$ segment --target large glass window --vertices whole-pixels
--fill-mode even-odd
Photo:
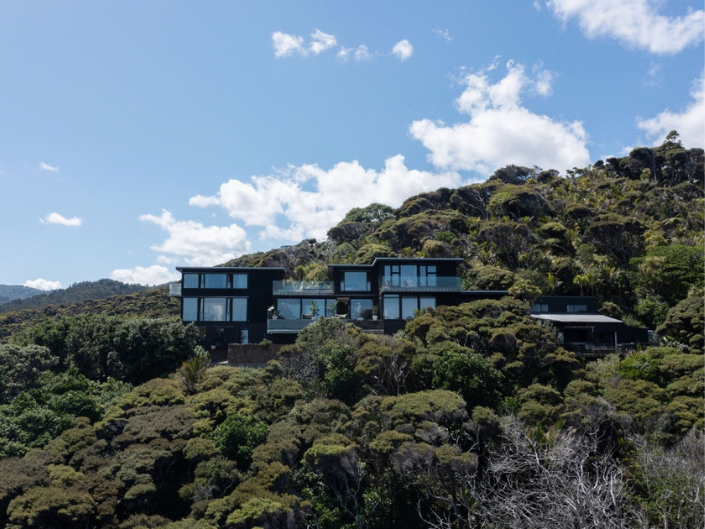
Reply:
[[[232,298],[232,310],[231,321],[247,321],[247,298]]]
[[[383,319],[400,319],[399,302],[399,295],[388,295],[383,297]]]
[[[227,274],[205,274],[205,288],[214,289],[222,289],[227,288]]]
[[[437,286],[437,274],[435,265],[431,266],[419,266],[419,278],[420,286],[424,286],[433,287]]]
[[[277,299],[277,310],[281,317],[285,319],[300,319],[301,311],[301,299],[296,298],[292,299],[287,298]]]
[[[356,299],[350,301],[351,313],[351,319],[365,318],[368,313],[370,317],[372,316],[373,302],[371,299]],[[366,314],[365,311],[370,311]]]
[[[199,288],[199,274],[185,273],[183,276],[183,288]]]
[[[400,265],[385,265],[384,280],[386,286],[400,286]]]
[[[567,312],[570,313],[586,313],[587,311],[587,305],[582,304],[578,305],[569,305],[571,304],[567,305]]]
[[[420,297],[419,300],[419,308],[421,309],[428,308],[435,309],[435,304],[436,302],[435,297]]]
[[[202,303],[202,308],[203,314],[202,321],[226,321],[226,298],[203,298]]]
[[[197,321],[198,317],[198,298],[183,298],[183,304],[182,317],[183,321]]]
[[[240,330],[240,343],[243,344],[248,344],[249,342],[249,333],[248,329],[244,329]]]
[[[367,272],[344,272],[344,286],[343,291],[369,291],[369,286],[367,280]]]
[[[232,274],[232,288],[239,289],[247,289],[247,282],[248,278],[247,274]]]
[[[402,319],[407,319],[415,317],[415,310],[418,309],[418,298],[414,296],[415,297],[411,297],[403,296],[401,302],[401,315]]]
[[[417,265],[401,265],[401,286],[406,287],[416,287],[417,277]]]

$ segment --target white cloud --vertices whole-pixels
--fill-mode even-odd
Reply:
[[[703,119],[705,115],[705,73],[695,81],[691,94],[693,99],[682,112],[673,112],[668,109],[649,119],[637,119],[637,126],[646,132],[648,137],[653,140],[653,145],[660,145],[670,131],[675,130],[679,133],[680,139],[683,145],[689,148],[694,147],[705,148],[705,125]]]
[[[366,61],[370,60],[374,57],[368,50],[367,46],[361,44],[355,51],[354,56],[355,60],[359,62],[362,61]]]
[[[47,215],[47,216],[42,219],[40,219],[42,223],[49,224],[56,224],[66,226],[74,227],[78,227],[82,225],[82,219],[78,217],[67,218],[58,213],[54,212]]]
[[[414,49],[410,42],[405,39],[396,43],[392,49],[392,53],[396,55],[401,61],[405,61],[410,58],[413,54]]]
[[[410,128],[410,134],[432,152],[427,157],[435,166],[448,169],[477,171],[486,175],[501,165],[513,164],[531,166],[535,165],[562,170],[576,166],[586,166],[590,159],[586,146],[587,136],[581,122],[563,123],[546,116],[534,114],[522,106],[521,93],[529,92],[544,96],[550,94],[552,74],[546,74],[540,67],[533,72],[533,77],[527,76],[524,66],[510,61],[507,65],[508,75],[493,85],[488,78],[488,73],[494,69],[494,65],[480,72],[467,74],[462,81],[467,86],[456,102],[458,110],[470,117],[469,122],[450,126],[427,119],[413,122]]]
[[[311,35],[311,40],[307,46],[304,46],[304,39],[300,36],[278,32],[272,33],[272,42],[275,52],[275,57],[278,58],[288,57],[297,54],[305,56],[310,53],[317,55],[337,44],[336,39],[333,35],[327,34],[317,29]]]
[[[272,34],[272,41],[275,52],[275,57],[278,58],[287,57],[292,55],[297,52],[303,54],[305,51],[303,47],[303,38],[295,35],[286,34],[281,32],[276,32]]]
[[[62,288],[60,281],[53,281],[40,278],[33,280],[28,280],[23,283],[23,287],[24,286],[41,290],[46,291],[54,290]]]
[[[356,161],[339,163],[327,171],[316,165],[305,165],[288,169],[272,175],[252,177],[248,184],[234,179],[222,184],[218,193],[211,197],[198,196],[192,197],[189,204],[202,207],[217,205],[221,207],[233,218],[241,220],[250,226],[259,226],[263,228],[260,232],[261,238],[297,241],[309,237],[324,240],[329,229],[342,219],[352,207],[363,207],[377,201],[397,208],[409,196],[441,187],[456,187],[462,184],[461,176],[454,172],[434,173],[407,169],[403,156],[397,155],[386,160],[384,168],[380,171],[364,168]]]
[[[61,170],[57,167],[51,166],[43,162],[39,162],[39,168],[41,171],[54,172],[58,172]]]
[[[542,6],[541,5],[538,1],[534,1],[532,5],[533,5],[534,9],[538,10],[536,11],[540,11],[542,10]]]
[[[317,29],[311,34],[312,40],[309,45],[309,49],[313,54],[317,55],[326,50],[336,45],[336,38],[332,35],[327,34]]]
[[[358,62],[362,62],[371,60],[374,58],[374,54],[369,51],[368,47],[364,45],[361,45],[356,48],[346,48],[341,46],[336,56],[338,60],[342,62],[346,62],[352,58]]]
[[[162,284],[180,279],[181,275],[175,272],[171,272],[167,267],[156,265],[146,267],[137,266],[127,269],[116,269],[111,274],[111,279],[131,284],[154,285]]]
[[[140,220],[156,224],[169,234],[168,238],[160,245],[150,247],[156,251],[185,257],[188,264],[199,266],[210,266],[223,263],[250,250],[250,245],[244,230],[236,224],[222,227],[218,226],[206,226],[194,221],[177,221],[169,211],[163,210],[161,216],[157,216],[149,214],[140,216]]]
[[[453,38],[450,34],[448,29],[434,29],[433,32],[435,34],[447,42],[452,42]]]
[[[696,44],[703,39],[703,26],[705,22],[705,14],[704,10],[692,11],[681,17],[668,17],[657,13],[658,2],[651,0],[550,0],[547,5],[564,22],[571,18],[577,18],[584,34],[589,38],[604,36],[615,38],[629,47],[644,49],[656,54],[674,54],[688,46]]]

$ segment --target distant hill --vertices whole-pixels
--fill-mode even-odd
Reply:
[[[37,309],[56,304],[68,304],[90,299],[103,299],[115,295],[121,295],[144,291],[149,288],[141,285],[130,285],[109,279],[103,279],[96,281],[88,281],[77,283],[65,289],[56,290],[46,293],[33,294],[22,298],[15,296],[16,299],[0,304],[0,313],[19,310],[32,309]],[[8,287],[16,289],[28,287]]]
[[[102,314],[108,316],[118,315],[149,318],[179,316],[180,305],[179,298],[169,297],[167,285],[156,287],[152,287],[128,294],[110,296],[100,299],[88,299],[66,304],[52,304],[41,308],[9,311],[0,314],[0,341],[12,336],[24,328],[29,327],[40,322],[44,319],[61,316],[75,316],[83,314]]]
[[[0,305],[17,299],[21,300],[29,298],[43,293],[43,291],[41,290],[25,286],[17,285],[0,285]]]

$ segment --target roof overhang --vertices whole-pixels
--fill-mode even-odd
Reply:
[[[544,313],[542,314],[530,314],[533,318],[551,321],[561,323],[586,323],[619,324],[624,323],[620,320],[597,314],[556,314]]]

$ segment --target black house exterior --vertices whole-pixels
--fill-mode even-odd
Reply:
[[[333,317],[356,323],[367,332],[391,334],[403,328],[416,311],[441,305],[455,305],[476,299],[497,298],[507,295],[507,291],[463,291],[457,269],[463,260],[459,258],[422,259],[418,258],[378,258],[370,265],[329,265],[326,281],[302,281],[286,280],[284,268],[206,267],[177,267],[182,274],[181,285],[173,284],[170,294],[182,298],[182,320],[186,323],[193,322],[202,331],[202,344],[219,348],[231,343],[257,343],[267,338],[275,343],[293,343],[299,331],[320,317]]]
[[[629,326],[620,320],[602,315],[598,313],[595,297],[569,296],[546,296],[537,299],[531,310],[532,317],[540,320],[549,321],[558,330],[563,346],[576,352],[588,356],[592,353],[598,355],[607,352],[615,352],[625,348],[632,348],[637,344],[648,342],[648,330]]]
[[[193,322],[202,332],[201,344],[207,347],[221,348],[231,343],[258,343],[265,339],[281,344],[292,343],[302,329],[321,317],[336,318],[359,325],[365,332],[392,334],[405,327],[407,320],[414,317],[417,311],[442,305],[452,306],[479,299],[496,299],[508,295],[508,291],[463,291],[458,273],[462,258],[376,258],[372,264],[360,265],[345,264],[329,265],[327,281],[298,281],[286,279],[284,268],[208,267],[179,267],[182,277],[181,285],[172,284],[170,294],[182,298],[182,320],[186,323]],[[584,349],[591,344],[609,345],[614,351],[620,343],[647,341],[619,320],[598,315],[594,298],[580,297],[545,297],[538,299],[532,310],[533,317],[550,321],[562,334],[566,346],[577,350]]]

